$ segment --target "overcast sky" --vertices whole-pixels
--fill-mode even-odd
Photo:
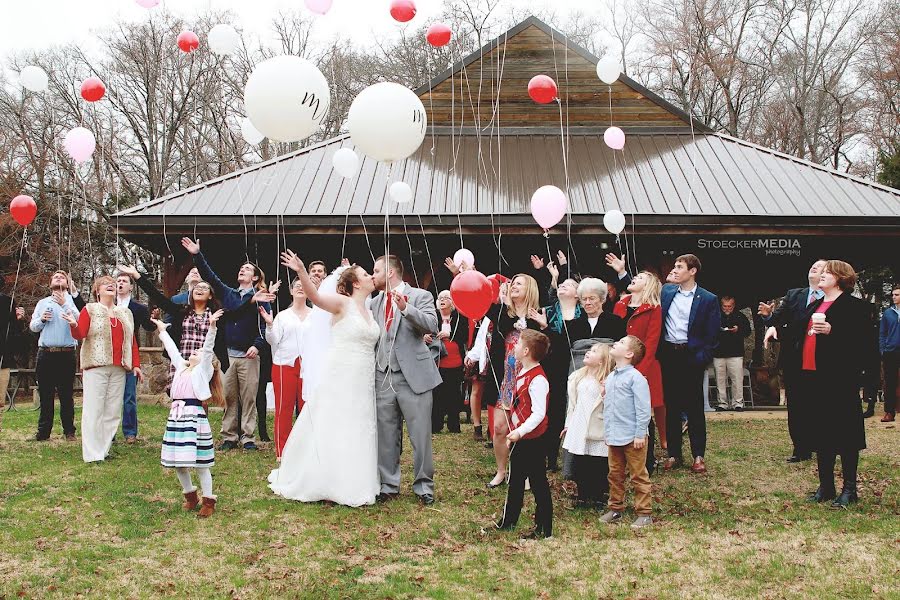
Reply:
[[[237,17],[237,24],[245,30],[267,38],[271,20],[279,10],[304,9],[303,0],[162,0],[158,7],[149,10],[138,6],[134,0],[0,0],[0,56],[5,57],[16,49],[37,49],[73,41],[87,48],[97,45],[93,34],[119,19],[138,20],[147,17],[149,12],[165,9],[188,19],[205,10],[231,10]],[[362,40],[389,36],[398,32],[398,24],[392,20],[388,12],[389,0],[335,0],[331,11],[319,19],[315,27],[315,35],[327,38],[337,35]],[[600,0],[566,0],[562,2],[505,0],[501,7],[549,4],[559,11],[579,9],[586,12],[593,11],[601,4]],[[418,12],[413,24],[425,24],[441,10],[442,0],[416,0]]]

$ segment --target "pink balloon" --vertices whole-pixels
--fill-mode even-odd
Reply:
[[[531,212],[536,222],[544,229],[550,229],[562,220],[566,213],[567,205],[566,197],[562,190],[554,186],[548,185],[540,188],[533,194],[531,202]]]
[[[135,0],[138,5],[144,8],[149,9],[154,7],[159,4],[160,0]]]
[[[475,258],[472,252],[467,249],[463,248],[455,252],[453,259],[454,264],[458,267],[464,262],[465,262],[469,269],[474,268],[475,264]]]
[[[83,163],[91,157],[96,147],[96,141],[94,135],[87,129],[80,126],[69,131],[64,138],[64,147],[66,151],[73,160],[78,163]]]
[[[609,147],[615,150],[623,150],[625,143],[625,135],[622,129],[613,126],[606,129],[604,133],[604,141]]]
[[[332,0],[305,0],[305,4],[308,10],[316,14],[320,15],[324,15],[331,9],[332,5]]]

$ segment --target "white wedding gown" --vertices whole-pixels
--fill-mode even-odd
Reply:
[[[380,487],[377,465],[377,437],[374,380],[375,346],[380,334],[380,326],[369,315],[367,320],[352,301],[344,317],[331,326],[331,340],[322,365],[318,383],[311,393],[294,426],[283,450],[280,468],[273,470],[268,479],[271,489],[284,498],[306,502],[327,500],[353,507],[374,503]]]

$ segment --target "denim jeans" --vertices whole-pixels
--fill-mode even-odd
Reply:
[[[122,420],[122,430],[125,437],[136,437],[138,432],[137,405],[136,387],[137,383],[137,376],[130,372],[126,374]]]

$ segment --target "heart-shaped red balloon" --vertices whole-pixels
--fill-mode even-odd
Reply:
[[[104,97],[106,90],[104,83],[97,77],[92,76],[83,81],[81,88],[81,96],[88,102],[96,102]]]
[[[536,102],[540,104],[547,104],[555,100],[558,96],[558,90],[557,85],[551,77],[544,75],[537,75],[531,79],[528,85],[528,92],[531,98]]]
[[[19,195],[12,200],[10,204],[10,214],[21,226],[26,227],[32,223],[37,213],[37,207],[35,201],[31,196],[23,195]]]
[[[416,7],[413,0],[392,0],[390,8],[390,14],[397,22],[405,23],[412,20],[416,14]]]
[[[491,282],[481,272],[474,270],[467,270],[457,275],[453,280],[450,287],[450,292],[454,305],[460,313],[469,318],[477,320],[482,318],[487,312],[496,297],[493,293]]]
[[[180,49],[185,53],[189,53],[195,50],[199,47],[199,38],[193,31],[184,31],[177,36],[177,43]]]

